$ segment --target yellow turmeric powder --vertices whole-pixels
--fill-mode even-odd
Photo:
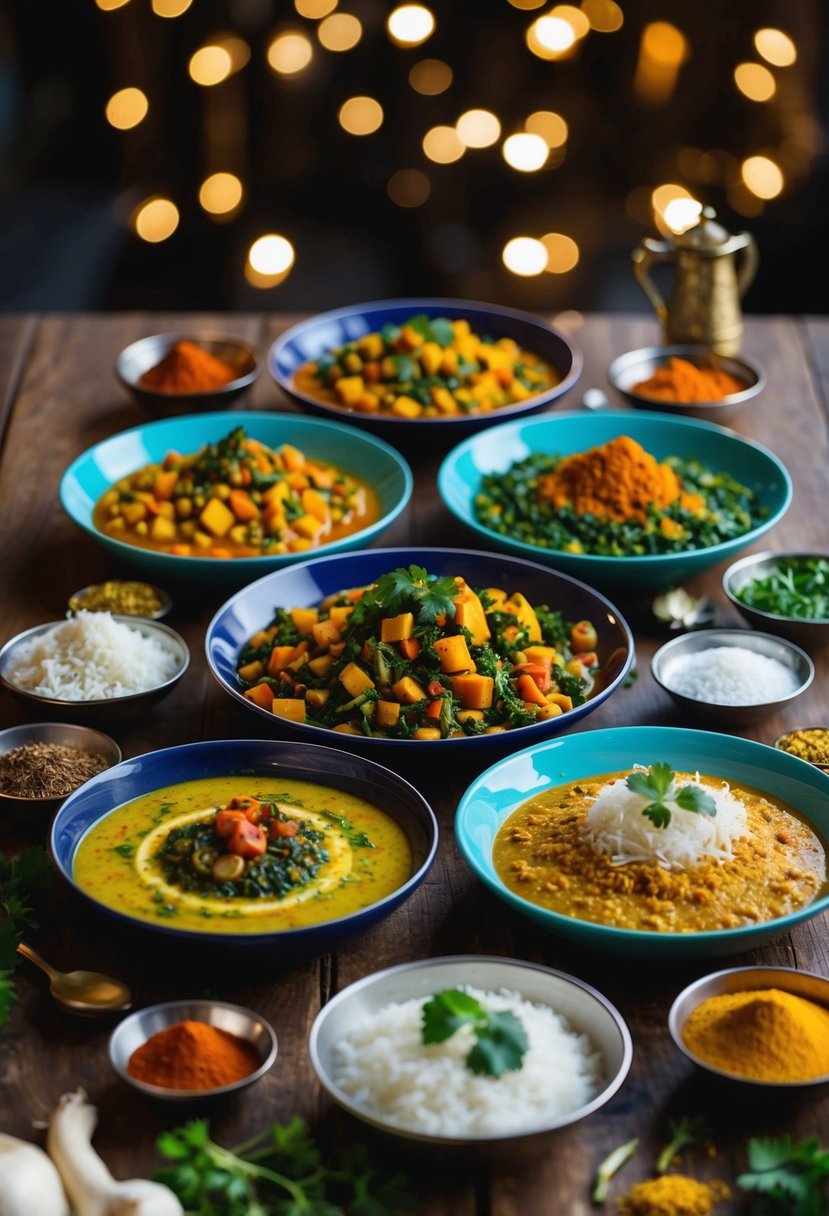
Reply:
[[[682,507],[692,511],[704,510],[704,502],[699,495],[682,494],[680,479],[668,464],[660,463],[635,440],[623,435],[585,452],[571,455],[563,459],[552,473],[546,475],[539,480],[538,493],[541,498],[550,500],[557,510],[569,505],[578,515],[591,515],[623,522],[633,519],[645,522],[649,503],[662,509],[679,500]]]
[[[829,1010],[791,993],[774,988],[721,994],[704,1001],[691,1012],[683,1031],[683,1040],[690,1051],[702,1061],[725,1072],[757,1081],[796,1083],[829,1074]]]
[[[630,392],[653,399],[684,403],[703,403],[720,401],[727,396],[744,391],[747,385],[731,374],[719,368],[698,366],[688,360],[672,356],[648,378],[633,385]]]
[[[730,1197],[729,1189],[721,1182],[702,1183],[682,1175],[667,1175],[636,1184],[619,1202],[619,1216],[708,1216],[718,1204]]]

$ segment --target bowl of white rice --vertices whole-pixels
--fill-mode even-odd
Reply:
[[[618,1010],[599,992],[574,977],[540,965],[489,956],[448,956],[400,965],[372,974],[350,985],[326,1004],[311,1027],[309,1055],[321,1084],[336,1103],[365,1124],[396,1137],[486,1157],[535,1151],[554,1132],[582,1119],[607,1103],[623,1084],[633,1059],[630,1033]],[[441,1042],[423,1043],[424,1005],[444,993],[462,992],[491,1017],[517,1019],[526,1042],[523,1057],[498,1076],[470,1069],[470,1053],[476,1042],[475,1024],[467,1021]]]
[[[8,640],[0,649],[0,684],[39,716],[47,716],[86,724],[105,723],[124,718],[170,692],[186,671],[190,660],[188,646],[177,632],[161,622],[110,613],[82,611],[67,619],[35,626]]]
[[[808,688],[814,679],[814,663],[800,647],[782,638],[746,629],[711,629],[683,635],[664,644],[653,656],[650,669],[654,679],[671,697],[679,707],[699,717],[725,726],[757,722],[785,708]]]

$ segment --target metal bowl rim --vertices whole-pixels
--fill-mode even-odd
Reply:
[[[156,615],[149,616],[138,614],[113,614],[127,617],[134,620],[160,621],[170,613],[173,603],[172,595],[164,589],[143,579],[137,578],[133,579],[111,579],[87,585],[72,593],[67,599],[67,611],[75,613],[69,606],[70,602],[74,599],[82,597],[89,592],[108,583],[123,583],[127,582],[136,583],[149,588],[158,594],[162,601],[162,606]],[[83,604],[78,606],[83,610]],[[98,609],[92,611],[106,611]]]
[[[829,774],[829,761],[824,763],[811,761],[806,760],[802,757],[797,756],[781,746],[782,740],[790,735],[809,730],[823,730],[829,732],[829,726],[822,724],[818,725],[795,727],[789,729],[783,732],[773,741],[772,746],[796,759],[798,759],[812,767]]]
[[[114,767],[123,760],[122,750],[112,737],[95,728],[79,724],[45,721],[32,721],[0,730],[0,757],[8,752],[3,747],[7,733],[22,730],[26,730],[38,733],[49,727],[72,732],[78,731],[88,736],[93,735],[104,742],[95,754],[104,755],[103,747],[108,747],[118,758],[106,764],[106,769]],[[44,797],[29,797],[0,792],[0,803],[7,802],[28,804],[33,808],[63,801],[76,791],[72,790],[70,794]],[[94,750],[91,744],[85,750]],[[33,742],[39,741],[33,738]]]
[[[607,378],[611,385],[628,399],[658,404],[660,399],[635,392],[631,389],[623,387],[618,381],[619,373],[639,363],[659,361],[659,365],[670,357],[688,358],[692,363],[694,354],[718,355],[711,347],[704,344],[673,344],[665,346],[654,345],[626,352],[614,358],[607,370]],[[760,364],[743,355],[721,355],[744,369],[753,378],[743,390],[713,401],[671,402],[671,405],[691,410],[696,409],[714,410],[740,404],[758,395],[766,386],[766,373]]]
[[[784,561],[798,559],[809,559],[820,558],[829,561],[829,553],[782,551],[767,550],[760,553],[746,555],[730,564],[722,575],[722,588],[725,595],[736,608],[748,618],[751,614],[768,621],[807,627],[818,627],[829,626],[829,617],[819,618],[807,618],[793,617],[777,613],[771,613],[740,601],[731,587],[732,576],[744,570],[767,561]]]
[[[185,401],[206,397],[228,395],[253,383],[262,370],[262,360],[256,347],[247,340],[214,332],[183,333],[177,331],[147,335],[138,339],[123,348],[116,357],[113,367],[115,376],[125,388],[159,402]],[[185,393],[167,393],[143,386],[128,377],[122,369],[122,361],[141,344],[150,341],[164,344],[165,352],[179,341],[194,341],[221,342],[243,351],[254,360],[251,370],[216,388],[199,390]]]

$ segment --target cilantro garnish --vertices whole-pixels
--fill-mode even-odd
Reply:
[[[36,927],[30,902],[32,895],[44,890],[51,875],[51,867],[45,851],[37,845],[29,848],[16,860],[7,862],[0,857],[0,907],[5,913],[5,922],[0,930],[0,1029],[5,1025],[11,1009],[17,998],[14,985],[14,976],[19,960],[17,952],[18,936],[25,926]]]
[[[715,817],[717,812],[715,800],[698,785],[690,784],[674,790],[674,774],[669,764],[661,761],[648,766],[647,772],[636,771],[626,778],[627,788],[651,801],[642,809],[642,814],[649,818],[656,828],[666,828],[671,820],[670,802],[683,810]]]
[[[525,1029],[519,1018],[510,1011],[490,1012],[478,1000],[459,989],[449,989],[438,993],[425,1003],[422,1012],[422,1041],[425,1045],[446,1042],[462,1025],[471,1025],[477,1041],[466,1057],[466,1065],[472,1072],[497,1078],[507,1071],[519,1070],[529,1045]]]
[[[382,609],[383,616],[393,616],[406,611],[412,611],[419,625],[433,624],[442,613],[450,618],[455,616],[454,598],[458,595],[457,579],[451,576],[439,578],[430,574],[422,567],[411,565],[381,576],[373,587],[369,589],[355,605],[349,621],[349,627],[365,623],[376,609]]]
[[[748,1141],[748,1156],[749,1170],[738,1178],[738,1185],[742,1190],[758,1193],[775,1203],[776,1210],[791,1216],[823,1216],[826,1210],[826,1189],[823,1182],[829,1175],[829,1151],[822,1148],[816,1138],[808,1138],[795,1145],[789,1135],[778,1138],[755,1138]]]

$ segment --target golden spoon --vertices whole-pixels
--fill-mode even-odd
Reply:
[[[18,953],[31,961],[49,977],[51,994],[60,1005],[74,1013],[94,1015],[129,1009],[133,1003],[129,988],[120,981],[99,973],[83,970],[77,970],[66,973],[53,968],[42,956],[21,940],[17,947]]]

